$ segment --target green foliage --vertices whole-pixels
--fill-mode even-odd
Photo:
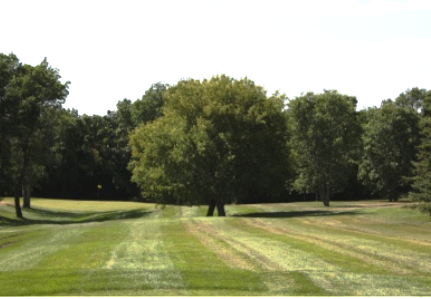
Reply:
[[[409,108],[418,111],[420,111],[423,105],[424,101],[427,96],[428,91],[424,89],[420,89],[417,87],[415,87],[411,89],[407,89],[406,92],[400,94],[395,100],[395,104],[400,107]]]
[[[145,93],[141,98],[131,104],[131,119],[135,127],[142,123],[146,123],[154,120],[158,118],[163,115],[163,106],[165,101],[164,97],[164,93],[170,85],[160,83],[153,84]]]
[[[1,98],[0,109],[2,125],[7,124],[7,135],[1,136],[7,141],[9,162],[7,166],[10,185],[14,191],[16,198],[17,214],[21,214],[19,206],[19,194],[21,188],[28,190],[43,177],[48,153],[54,137],[56,109],[60,108],[68,94],[68,86],[71,82],[61,83],[58,70],[51,67],[45,58],[38,66],[21,65],[16,56],[12,54],[6,56],[2,54],[0,58],[1,76],[0,82]],[[24,206],[30,208],[29,197],[26,197]]]
[[[0,54],[0,196],[14,192],[18,200],[22,191],[28,195],[30,190],[45,196],[76,198],[130,199],[139,197],[138,183],[146,199],[160,203],[209,204],[214,209],[215,204],[223,215],[223,203],[259,202],[267,199],[280,201],[285,200],[286,187],[300,193],[313,193],[327,205],[333,193],[355,194],[359,196],[369,191],[386,196],[392,200],[409,191],[413,200],[431,202],[431,91],[415,87],[400,94],[394,102],[384,101],[381,107],[355,112],[356,98],[328,90],[321,94],[308,93],[291,100],[286,111],[284,106],[285,96],[277,93],[269,97],[263,89],[247,79],[235,80],[223,75],[205,81],[183,80],[172,86],[158,82],[152,85],[141,98],[133,102],[127,99],[118,102],[116,111],[109,111],[103,116],[80,116],[76,110],[69,111],[60,109],[67,96],[70,82],[61,83],[58,69],[51,68],[45,58],[38,66],[23,65],[14,54]]]
[[[168,89],[164,95],[166,101],[163,111],[164,116],[150,123],[141,126],[131,135],[132,159],[130,166],[133,172],[133,180],[142,188],[144,196],[149,200],[166,203],[172,201],[189,204],[207,203],[213,201],[224,203],[245,201],[252,194],[269,197],[278,195],[284,188],[284,182],[288,173],[286,121],[282,111],[284,96],[276,94],[268,98],[264,90],[248,79],[234,80],[224,75],[200,82],[196,80],[185,80]]]
[[[49,179],[36,191],[45,196],[60,198],[79,198],[124,199],[138,198],[140,194],[136,184],[131,181],[131,174],[127,167],[131,154],[128,135],[139,124],[149,122],[161,115],[161,106],[164,102],[162,95],[167,86],[159,83],[152,86],[141,99],[133,103],[127,99],[117,102],[117,111],[109,111],[103,116],[95,115],[91,116],[85,115],[80,116],[76,110],[69,111],[63,110],[61,114],[61,119],[59,125],[59,137],[53,151],[56,156],[56,162],[48,166]],[[102,188],[98,189],[99,184]]]
[[[63,110],[59,127],[59,139],[54,151],[57,155],[57,161],[49,169],[50,179],[42,187],[42,193],[51,197],[70,198],[85,198],[124,199],[132,197],[136,192],[136,188],[130,181],[131,174],[126,170],[130,154],[127,142],[128,129],[122,127],[119,123],[118,114],[110,111],[106,116],[90,115],[79,116],[77,111],[69,111]],[[102,186],[101,190],[97,189],[98,184]]]
[[[408,191],[410,187],[410,183],[407,177],[411,176],[413,168],[412,161],[415,157],[416,152],[415,147],[418,143],[418,124],[419,118],[417,112],[410,108],[397,107],[391,100],[384,101],[379,109],[375,108],[369,109],[367,113],[368,121],[364,129],[363,141],[364,145],[364,151],[358,174],[359,178],[374,192],[382,195],[388,197],[390,201],[397,200],[404,193]]]
[[[322,94],[308,93],[288,102],[288,113],[292,134],[291,145],[296,163],[297,178],[293,183],[293,188],[300,192],[314,192],[328,206],[331,194],[341,191],[345,187],[349,172],[357,152],[360,129],[355,110],[357,98],[340,94],[336,91],[326,91]]]
[[[6,170],[10,165],[11,154],[10,141],[9,137],[12,135],[11,127],[13,121],[11,118],[16,103],[7,95],[7,88],[9,83],[16,74],[21,65],[16,55],[12,54],[7,55],[0,53],[0,140],[1,144],[0,149],[0,196],[4,195],[6,189],[9,184],[9,177]]]
[[[412,183],[413,190],[410,194],[410,197],[414,200],[427,202],[431,202],[431,91],[427,91],[423,101],[423,107],[421,113],[421,118],[419,124],[420,136],[421,142],[417,149],[418,151],[417,162],[413,164],[415,166],[413,178],[413,185]]]
[[[431,215],[431,202],[427,201],[429,202],[422,202],[411,204],[410,204],[403,206],[403,208],[414,209],[412,210],[417,210],[425,214],[429,214],[430,217]]]

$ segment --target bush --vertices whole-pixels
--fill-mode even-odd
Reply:
[[[416,203],[403,206],[403,208],[406,208],[418,210],[423,213],[429,214],[431,217],[431,202],[418,202],[420,203]]]

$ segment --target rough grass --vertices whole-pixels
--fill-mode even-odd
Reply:
[[[24,210],[25,221],[14,217],[12,199],[6,198],[0,204],[0,296],[238,296],[429,296],[431,292],[431,219],[417,210],[401,209],[405,203],[390,203],[386,201],[334,202],[329,208],[315,202],[248,205],[234,205],[226,207],[228,218],[205,218],[206,207],[167,206],[163,209],[152,204],[116,202],[78,201],[35,199],[31,210]]]

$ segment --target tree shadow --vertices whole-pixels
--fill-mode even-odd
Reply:
[[[145,209],[141,209],[125,211],[92,212],[60,212],[42,209],[32,209],[28,210],[34,214],[42,217],[53,218],[51,219],[36,219],[32,218],[16,219],[0,216],[0,226],[18,226],[36,224],[78,224],[96,222],[101,222],[117,220],[134,219],[147,216],[153,212]]]
[[[388,200],[374,201],[369,201],[363,200],[365,201],[359,201],[355,203],[350,204],[348,203],[339,205],[335,205],[332,207],[337,208],[349,208],[368,209],[372,208],[391,207],[396,207],[406,203],[411,203],[411,201],[409,200],[400,200],[392,202]]]
[[[321,216],[338,216],[349,215],[353,216],[354,215],[365,214],[367,213],[356,211],[336,211],[314,210],[307,210],[303,211],[294,211],[264,212],[260,212],[240,214],[234,214],[230,216],[237,217],[263,218],[292,218],[298,217]]]

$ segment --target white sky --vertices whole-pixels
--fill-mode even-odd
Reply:
[[[0,0],[0,53],[14,52],[23,63],[36,65],[46,57],[51,65],[59,70],[63,81],[71,80],[70,93],[64,107],[78,109],[79,113],[104,115],[109,110],[116,110],[116,103],[125,98],[136,100],[155,82],[174,84],[183,78],[201,79],[224,73],[238,79],[246,76],[272,94],[276,89],[292,98],[308,91],[321,92],[325,89],[333,89],[358,98],[358,109],[380,105],[381,100],[396,97],[408,88],[417,87],[431,89],[431,0],[361,0],[234,1],[189,0],[185,1],[136,1],[132,0],[104,1],[100,0],[68,1]]]

